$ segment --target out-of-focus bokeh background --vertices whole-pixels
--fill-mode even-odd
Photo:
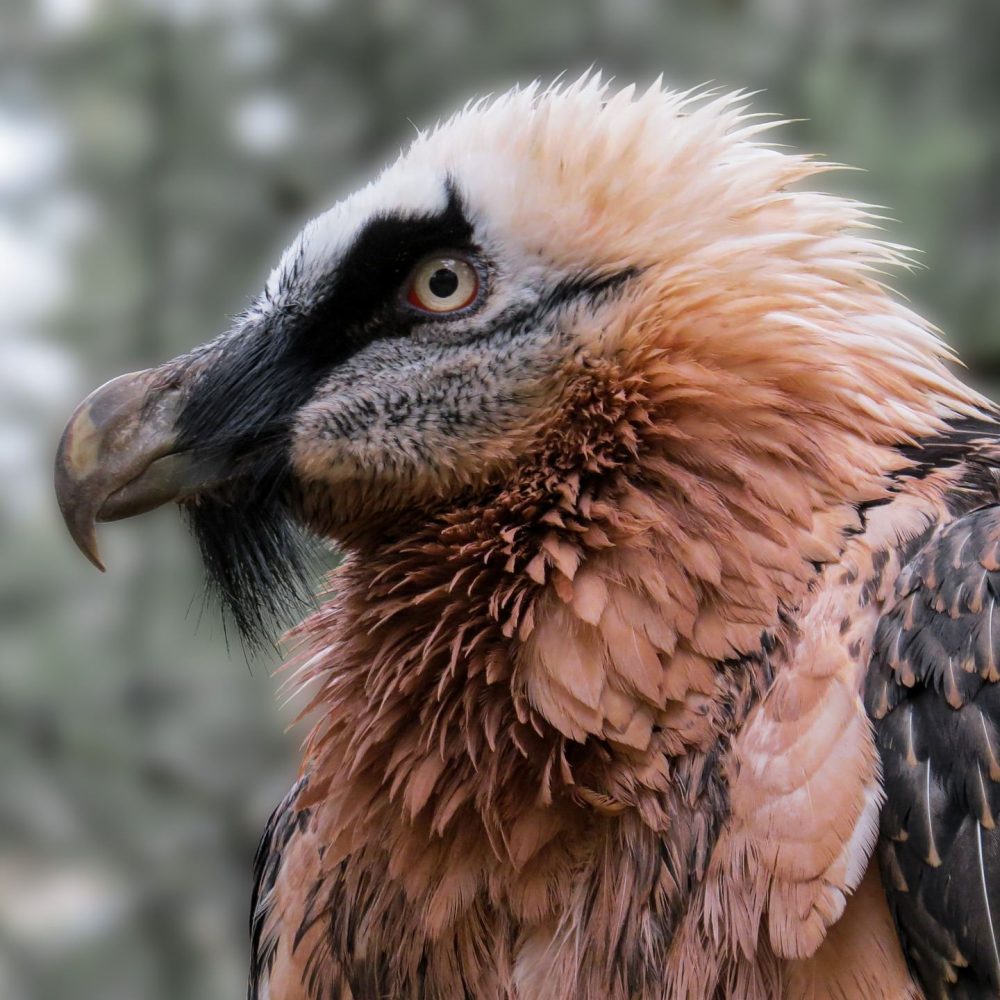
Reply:
[[[832,178],[830,184],[891,208],[893,237],[923,249],[927,269],[898,283],[945,331],[986,386],[1000,382],[1000,10],[997,0],[518,0],[491,3],[391,0],[0,0],[0,996],[9,1000],[179,1000],[242,995],[251,858],[260,829],[294,773],[298,735],[283,732],[292,712],[275,705],[271,663],[228,652],[214,610],[201,611],[199,570],[174,510],[102,530],[108,575],[101,577],[75,552],[58,519],[50,487],[50,463],[60,427],[78,398],[106,378],[168,358],[216,334],[255,291],[280,248],[305,217],[388,158],[414,131],[475,94],[597,63],[620,78],[763,88],[758,107],[804,120],[785,131],[788,141],[868,170]]]

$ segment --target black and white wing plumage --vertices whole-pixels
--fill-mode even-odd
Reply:
[[[878,855],[887,896],[910,968],[929,999],[1000,997],[1000,745],[1000,506],[990,505],[972,511],[934,532],[904,569],[897,584],[896,599],[878,624],[865,697],[883,764],[886,800],[881,817]]]

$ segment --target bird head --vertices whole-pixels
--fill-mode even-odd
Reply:
[[[156,368],[119,377],[91,394],[74,413],[59,447],[56,474],[60,506],[78,546],[99,566],[94,526],[176,500],[184,506],[212,578],[244,631],[254,634],[263,612],[278,611],[298,575],[300,529],[362,547],[473,494],[506,488],[552,429],[580,420],[578,387],[613,365],[636,377],[652,396],[673,390],[671,420],[687,454],[771,435],[796,463],[832,428],[878,442],[920,433],[942,417],[949,388],[939,343],[920,321],[887,297],[871,273],[899,261],[898,249],[857,233],[871,218],[854,202],[792,187],[828,166],[760,142],[760,133],[776,124],[748,114],[743,96],[625,89],[616,93],[592,75],[565,87],[517,89],[490,102],[478,102],[417,139],[380,177],[308,224],[285,252],[253,305],[220,338]],[[779,411],[794,430],[775,431]]]

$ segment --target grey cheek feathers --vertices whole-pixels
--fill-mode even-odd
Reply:
[[[315,479],[324,465],[332,477],[355,471],[337,466],[359,464],[369,474],[378,467],[397,475],[408,467],[426,463],[442,471],[453,466],[458,458],[475,467],[475,455],[468,453],[479,441],[501,435],[527,418],[532,389],[566,357],[567,344],[558,336],[554,319],[512,337],[506,333],[460,345],[430,344],[407,340],[384,341],[370,346],[329,376],[299,415],[293,435],[298,467],[307,467],[307,478]],[[325,462],[317,452],[326,451]]]

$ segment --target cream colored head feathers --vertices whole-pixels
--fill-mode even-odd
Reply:
[[[927,324],[887,293],[880,280],[908,260],[899,248],[872,235],[876,219],[859,203],[805,189],[806,182],[832,168],[810,157],[781,151],[767,142],[778,123],[749,113],[744,94],[670,93],[656,85],[642,94],[629,87],[616,92],[592,75],[566,87],[528,88],[476,103],[418,139],[379,179],[307,226],[269,283],[277,296],[307,296],[373,217],[388,213],[419,216],[442,210],[452,184],[491,272],[482,307],[398,359],[398,342],[363,349],[297,416],[296,465],[307,478],[328,479],[342,495],[361,489],[345,516],[397,500],[424,503],[498,477],[523,455],[538,427],[558,418],[564,387],[582,357],[612,359],[639,373],[650,367],[682,380],[690,372],[701,393],[717,393],[734,434],[761,406],[774,406],[811,425],[810,434],[855,434],[879,443],[896,442],[938,430],[942,418],[977,402],[943,366],[949,355]],[[316,433],[334,412],[349,414],[374,405],[373,419],[339,441]],[[395,391],[410,398],[421,387],[427,404],[406,423],[391,414]],[[524,327],[491,341],[490,332],[519,310],[529,316]],[[546,296],[577,281],[584,293],[546,305]],[[601,295],[586,295],[586,283],[606,279],[613,285]],[[436,388],[457,420],[438,419]]]

